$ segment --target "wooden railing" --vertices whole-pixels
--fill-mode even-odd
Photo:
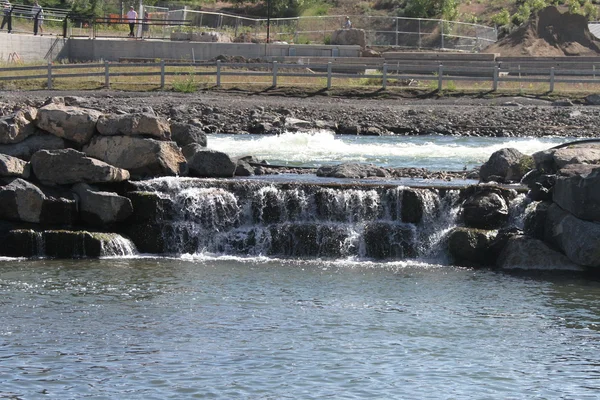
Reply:
[[[326,89],[332,88],[332,80],[340,78],[367,78],[371,80],[381,80],[381,88],[386,89],[391,80],[419,80],[437,83],[437,90],[443,90],[444,82],[455,81],[489,82],[491,91],[498,90],[499,84],[505,82],[530,83],[544,83],[548,85],[548,91],[553,93],[556,83],[579,84],[600,83],[600,71],[593,65],[589,68],[574,68],[564,69],[553,67],[546,68],[512,65],[506,68],[500,63],[467,64],[463,66],[428,63],[418,65],[411,63],[404,64],[400,61],[392,63],[374,63],[372,59],[365,58],[365,63],[356,62],[352,63],[335,62],[307,64],[280,63],[276,61],[269,63],[226,63],[218,61],[197,63],[183,62],[167,62],[163,60],[156,62],[113,63],[109,62],[97,63],[62,65],[49,64],[37,66],[19,66],[0,68],[0,81],[12,81],[38,79],[47,80],[47,89],[52,89],[54,80],[82,77],[104,77],[104,87],[110,88],[112,78],[125,76],[144,77],[160,77],[160,87],[165,89],[165,77],[183,75],[213,77],[215,86],[221,86],[223,76],[248,77],[271,77],[273,87],[277,87],[281,77],[297,77],[302,78],[315,85],[322,85],[324,80]],[[83,69],[95,69],[95,71],[75,72]],[[180,72],[182,67],[186,68],[185,73]]]

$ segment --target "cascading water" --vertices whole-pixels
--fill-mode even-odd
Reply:
[[[110,234],[107,240],[101,241],[101,257],[118,257],[131,256],[137,254],[137,250],[135,246],[132,241],[120,235],[116,234]]]
[[[202,180],[164,178],[137,184],[140,190],[154,192],[171,204],[170,209],[162,218],[161,226],[166,252],[178,254],[208,253],[257,256],[391,259],[430,257],[439,253],[436,249],[443,235],[454,223],[457,212],[452,207],[456,206],[457,192],[390,186],[363,185],[359,186],[286,183],[273,183],[237,180]]]

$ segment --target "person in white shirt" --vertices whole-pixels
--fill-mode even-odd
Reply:
[[[127,14],[127,22],[128,20],[130,30],[129,37],[135,37],[134,31],[135,25],[137,18],[137,12],[135,11],[133,6],[130,6],[130,9]]]
[[[39,29],[42,36],[43,34],[43,10],[38,1],[35,1],[34,5],[31,12],[34,20],[34,27],[33,29],[34,35],[37,35]]]
[[[347,15],[345,18],[344,29],[351,29],[352,27],[352,23],[349,17]]]

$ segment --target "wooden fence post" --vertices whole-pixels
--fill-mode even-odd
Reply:
[[[493,91],[497,91],[498,87],[499,69],[498,65],[494,66],[493,79]]]
[[[272,87],[275,88],[277,87],[277,75],[278,65],[277,61],[273,61],[273,78]]]
[[[221,86],[221,62],[222,61],[218,60],[216,62],[217,74],[217,78],[216,76],[217,81],[216,82],[216,86],[219,87]]]
[[[50,61],[48,62],[47,79],[47,87],[48,89],[52,89],[52,62]]]
[[[110,81],[109,66],[109,62],[107,61],[105,61],[105,86],[108,90],[110,87]]]
[[[442,91],[443,83],[443,66],[441,63],[438,68],[438,91]]]
[[[382,73],[383,71],[382,84],[382,88],[385,90],[387,86],[387,77],[388,65],[385,63],[384,62]]]
[[[554,84],[555,74],[554,67],[551,67],[550,72],[550,84],[549,91],[552,92],[554,91]]]
[[[160,64],[160,88],[163,89],[164,89],[165,85],[165,63],[164,59],[161,59]]]
[[[328,90],[331,88],[332,70],[332,63],[330,62],[328,62],[327,69],[327,88]]]

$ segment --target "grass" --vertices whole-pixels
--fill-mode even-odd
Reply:
[[[278,89],[271,88],[273,79],[270,70],[249,64],[246,69],[222,67],[221,88],[216,87],[216,68],[212,66],[165,66],[165,89],[183,93],[193,93],[199,90],[236,90],[304,96],[316,93],[331,95],[345,95],[353,97],[438,96],[501,96],[505,95],[540,96],[551,98],[569,97],[575,99],[600,91],[600,79],[595,83],[555,83],[555,92],[549,93],[549,84],[541,82],[530,83],[517,81],[500,83],[497,92],[491,92],[492,81],[444,80],[442,91],[438,91],[438,77],[434,75],[418,80],[416,86],[402,86],[402,81],[395,79],[389,79],[386,91],[381,88],[382,80],[378,73],[348,77],[332,77],[332,90],[326,91],[327,80],[324,72],[308,72],[304,69],[278,69],[283,74],[292,72],[305,73],[307,76],[279,76],[277,80]],[[125,64],[110,64],[110,89],[132,91],[160,91],[160,66],[151,65],[138,67]],[[83,64],[75,65],[82,68],[68,69],[74,65],[61,66],[56,63],[53,67],[52,88],[58,90],[96,90],[105,88],[104,67],[87,67]],[[15,64],[0,63],[0,76],[13,79],[0,81],[0,90],[39,90],[48,88],[47,65],[24,64],[19,66],[40,68],[33,70],[9,71],[5,68],[16,68]],[[246,75],[227,75],[240,72]],[[133,76],[133,74],[143,74],[143,76]]]

